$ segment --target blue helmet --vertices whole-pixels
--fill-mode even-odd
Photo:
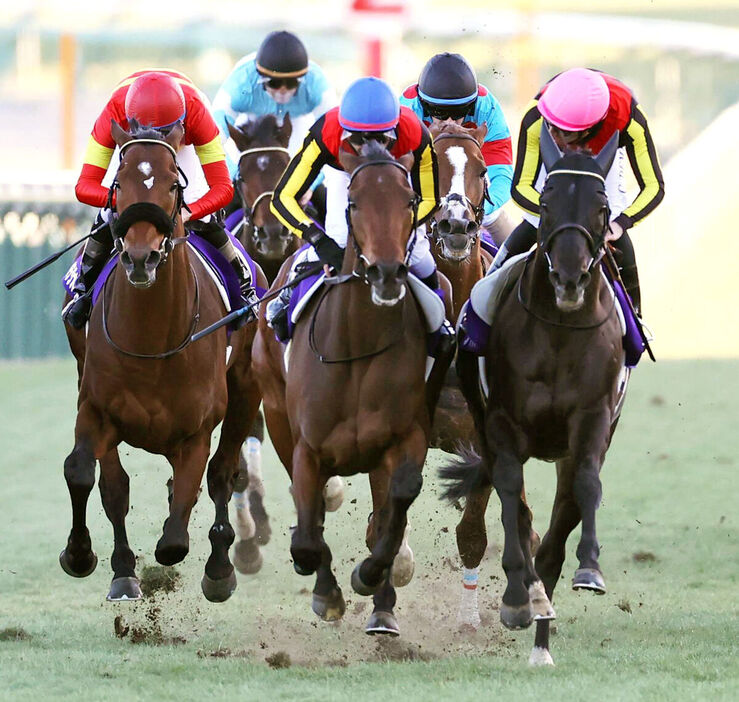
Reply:
[[[352,131],[382,132],[392,129],[398,124],[400,111],[398,99],[390,86],[384,81],[375,77],[364,77],[353,82],[346,91],[341,101],[338,119],[340,124],[345,130]]]

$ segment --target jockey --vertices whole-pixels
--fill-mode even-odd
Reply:
[[[657,154],[644,113],[629,88],[612,76],[591,69],[575,68],[557,75],[539,91],[522,120],[512,192],[513,199],[524,211],[524,221],[516,227],[499,251],[490,272],[498,269],[509,256],[525,252],[535,244],[539,217],[539,195],[546,174],[540,160],[539,149],[541,129],[546,125],[559,147],[582,147],[596,155],[616,131],[620,132],[618,150],[612,166],[606,177],[606,188],[610,209],[610,231],[607,237],[622,253],[622,280],[636,310],[641,311],[641,301],[634,249],[627,230],[655,209],[664,196],[664,185]],[[624,151],[639,185],[639,194],[629,203],[626,196],[623,171]]]
[[[75,328],[83,328],[89,317],[92,306],[92,293],[94,282],[107,261],[113,247],[109,218],[111,213],[106,207],[109,195],[109,186],[119,168],[118,150],[111,134],[111,120],[115,120],[124,130],[130,130],[130,120],[165,133],[181,121],[185,134],[176,160],[189,182],[183,194],[190,211],[183,209],[181,215],[183,222],[192,221],[191,227],[223,254],[238,275],[244,305],[258,302],[250,272],[214,215],[231,200],[233,193],[217,128],[209,110],[208,100],[185,75],[171,70],[138,71],[124,79],[116,88],[94,125],[75,192],[79,202],[101,208],[93,224],[92,236],[87,240],[82,257],[80,274],[75,284],[73,297],[62,313],[63,320]]]
[[[373,76],[357,79],[348,87],[339,107],[331,109],[311,127],[301,149],[292,159],[276,188],[271,203],[272,212],[291,230],[314,246],[299,260],[320,260],[337,272],[341,271],[348,234],[346,215],[348,196],[349,174],[339,164],[340,151],[358,152],[365,142],[378,141],[396,158],[410,152],[414,155],[414,164],[411,170],[411,183],[419,198],[417,221],[421,226],[438,206],[438,175],[434,150],[428,130],[408,108],[400,107],[397,98],[387,83]],[[304,193],[324,164],[330,166],[326,173],[327,202],[326,231],[322,231],[308,216],[299,204]],[[434,260],[424,228],[420,227],[410,259],[410,270],[429,287],[438,291],[439,283]],[[269,305],[267,316],[279,338],[287,339],[287,305],[290,293],[288,289]]]
[[[488,185],[482,224],[497,242],[502,242],[514,227],[507,214],[501,208],[510,198],[511,182],[513,171],[511,137],[505,117],[498,101],[485,86],[479,84],[473,69],[463,56],[446,52],[433,56],[423,68],[418,83],[407,87],[400,99],[400,104],[409,107],[427,125],[450,120],[466,127],[474,128],[485,123],[488,132],[480,146],[487,169]]]
[[[288,31],[275,31],[267,35],[256,52],[243,57],[235,66],[216,94],[213,105],[215,118],[224,141],[227,162],[232,179],[237,175],[239,151],[229,135],[227,123],[237,124],[269,114],[276,115],[280,123],[288,113],[293,127],[288,149],[292,156],[297,152],[309,127],[315,120],[337,104],[336,95],[319,66],[309,59],[305,47],[298,37]],[[302,204],[307,204],[313,194],[310,188],[304,195]]]

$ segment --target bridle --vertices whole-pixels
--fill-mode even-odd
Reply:
[[[346,218],[349,238],[355,251],[357,259],[352,275],[361,278],[367,283],[367,268],[372,264],[363,253],[360,246],[355,237],[351,214],[351,210],[355,203],[349,197],[346,210]],[[418,194],[414,192],[413,207],[413,215],[409,239],[403,263],[407,268],[417,240],[418,214],[420,199]],[[397,161],[377,159],[365,162],[356,167],[351,174],[347,188],[349,192],[354,180],[359,173],[366,168],[373,166],[391,165],[401,170],[407,179],[410,175],[408,169]]]
[[[346,218],[348,229],[348,237],[351,241],[357,257],[357,261],[351,274],[345,275],[338,275],[333,278],[324,280],[329,284],[321,293],[312,316],[309,329],[309,345],[312,351],[323,364],[333,364],[344,363],[371,358],[382,354],[400,341],[403,335],[402,325],[394,338],[380,348],[369,352],[352,356],[333,359],[324,356],[317,347],[315,336],[315,327],[318,313],[330,290],[334,286],[357,278],[368,284],[367,270],[371,263],[362,252],[360,246],[355,237],[351,217],[353,202],[350,197],[346,209]],[[408,169],[400,163],[396,161],[377,159],[360,164],[351,172],[347,189],[350,190],[355,177],[364,169],[373,166],[391,165],[401,170],[406,178],[410,175]],[[416,193],[413,202],[413,217],[404,264],[408,266],[417,238],[417,218],[420,199]]]
[[[593,269],[601,260],[605,254],[605,237],[608,226],[610,210],[608,210],[603,231],[599,234],[595,234],[582,224],[574,222],[564,222],[556,227],[539,240],[538,245],[544,254],[550,274],[554,269],[549,253],[555,238],[564,231],[573,229],[579,232],[586,240],[591,256],[587,269],[587,273],[591,273]],[[531,258],[527,258],[518,280],[517,293],[518,300],[527,312],[540,321],[553,326],[579,330],[584,330],[596,328],[602,325],[609,319],[616,305],[616,297],[614,293],[611,306],[602,319],[589,324],[578,324],[564,323],[548,319],[535,312],[523,298],[522,283]],[[605,186],[605,179],[599,173],[570,169],[557,169],[548,173],[545,182],[545,186],[551,176],[560,175],[567,175],[588,176],[596,178]]]
[[[113,235],[115,248],[119,255],[123,252],[123,239],[132,225],[140,221],[148,221],[164,236],[159,249],[160,258],[157,268],[164,263],[175,245],[186,241],[187,237],[172,238],[182,207],[190,211],[184,201],[184,191],[189,181],[177,162],[176,150],[166,141],[148,138],[129,140],[119,148],[121,160],[125,149],[134,144],[149,143],[164,146],[171,154],[180,177],[177,182],[177,192],[173,211],[169,213],[155,203],[141,202],[130,205],[119,215],[113,205],[113,196],[115,191],[120,189],[117,173],[109,189],[107,206],[111,213],[111,228]],[[102,311],[102,326],[105,339],[113,349],[126,356],[142,359],[159,360],[168,358],[182,351],[191,343],[193,334],[199,322],[199,285],[196,273],[190,264],[190,272],[195,281],[194,310],[189,330],[181,343],[169,350],[154,354],[144,354],[125,350],[113,341],[108,330],[106,309],[107,295],[107,280],[103,288]]]
[[[610,209],[606,217],[603,231],[599,234],[595,234],[582,224],[574,222],[565,222],[560,224],[541,238],[539,243],[546,258],[550,273],[554,270],[549,253],[556,237],[565,230],[572,229],[577,230],[586,239],[591,256],[587,269],[588,274],[592,272],[593,268],[597,265],[605,254],[605,237],[608,227]],[[557,169],[547,174],[545,185],[553,175],[566,175],[589,176],[597,179],[605,186],[605,178],[596,172],[569,169]]]
[[[258,153],[276,152],[283,153],[290,159],[290,153],[287,148],[276,146],[253,147],[240,152],[237,176],[234,180],[235,190],[238,192],[242,205],[243,214],[242,219],[242,229],[245,233],[251,226],[251,235],[254,241],[258,241],[258,235],[261,228],[254,223],[254,219],[258,206],[265,200],[268,202],[274,194],[274,190],[265,191],[258,195],[251,205],[248,204],[242,191],[238,184],[246,185],[241,173],[241,160],[246,156]]]
[[[484,215],[484,206],[486,201],[493,204],[489,194],[488,182],[486,176],[483,180],[483,194],[480,201],[477,205],[467,197],[457,193],[449,193],[441,199],[440,203],[443,207],[453,202],[457,202],[463,205],[467,208],[472,211],[477,228],[475,234],[475,238],[479,237],[479,228],[482,222]],[[443,132],[433,139],[434,146],[438,142],[444,139],[467,140],[472,141],[481,151],[481,146],[478,140],[470,134],[458,134]],[[440,235],[438,231],[438,221],[433,217],[430,223],[431,237],[439,244]]]

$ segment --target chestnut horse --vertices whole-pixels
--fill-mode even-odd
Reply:
[[[169,513],[155,552],[156,559],[167,566],[181,561],[189,551],[188,521],[205,471],[213,429],[223,420],[219,445],[208,467],[208,490],[217,512],[209,536],[212,546],[202,582],[203,593],[211,601],[225,601],[233,591],[237,581],[227,552],[234,538],[227,507],[238,466],[238,453],[261,400],[251,368],[250,352],[257,325],[248,325],[227,338],[225,327],[191,344],[192,333],[225,315],[223,300],[198,257],[186,246],[180,210],[183,202],[176,153],[184,132],[180,123],[166,136],[133,124],[130,134],[113,121],[112,134],[121,151],[121,162],[111,193],[115,190],[118,215],[112,227],[119,260],[92,312],[87,332],[68,329],[71,347],[77,358],[80,375],[74,449],[65,461],[64,472],[72,503],[73,519],[67,545],[60,555],[60,564],[67,574],[82,578],[92,573],[97,563],[86,524],[86,503],[95,482],[95,461],[100,461],[100,492],[105,511],[114,528],[114,546],[111,563],[114,574],[107,600],[140,599],[141,592],[135,570],[135,556],[129,545],[124,522],[129,506],[129,479],[120,462],[117,446],[122,442],[166,457],[174,470]],[[258,285],[267,284],[258,270]]]
[[[253,358],[264,399],[265,418],[274,447],[291,478],[298,519],[290,547],[296,572],[305,576],[317,572],[312,608],[324,620],[340,619],[346,609],[343,596],[331,568],[331,552],[323,537],[324,503],[321,492],[329,477],[368,473],[374,507],[365,537],[371,554],[355,568],[350,582],[357,593],[374,596],[374,609],[366,628],[367,633],[399,634],[393,610],[396,600],[391,570],[405,532],[407,511],[421,489],[423,468],[438,391],[451,358],[438,359],[427,384],[425,377],[427,335],[424,318],[413,295],[407,293],[407,247],[415,232],[417,196],[407,181],[412,155],[396,160],[378,144],[367,145],[362,156],[342,153],[341,164],[350,174],[348,209],[349,239],[341,275],[309,302],[298,321],[289,348],[289,364],[283,358],[284,349],[261,318]],[[282,284],[290,269],[287,262],[274,285]]]
[[[486,403],[480,393],[478,357],[460,349],[457,364],[461,386],[470,405],[479,437],[482,458],[467,455],[465,463],[442,470],[442,476],[452,481],[446,496],[455,498],[492,483],[501,499],[505,539],[502,562],[508,580],[500,609],[501,622],[510,629],[525,628],[537,619],[536,643],[529,661],[533,664],[552,664],[549,648],[549,621],[555,617],[550,601],[564,561],[566,540],[571,531],[582,521],[582,534],[576,551],[580,563],[571,585],[601,594],[606,590],[598,561],[595,515],[601,496],[600,470],[619,416],[625,385],[622,332],[613,292],[598,264],[605,250],[610,217],[604,182],[618,143],[613,138],[596,157],[580,152],[561,154],[544,126],[541,141],[542,157],[548,176],[540,199],[541,213],[536,253],[527,263],[517,284],[502,299],[493,323],[485,357],[489,396]],[[522,500],[523,464],[531,457],[557,462],[557,489],[550,524],[533,561],[530,536],[531,515]]]

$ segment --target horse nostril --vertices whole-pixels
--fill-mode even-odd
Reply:
[[[477,231],[478,230],[478,226],[476,222],[474,221],[468,221],[467,226],[466,224],[465,230],[467,235],[470,236],[474,235]]]
[[[381,278],[379,267],[375,263],[367,268],[366,273],[366,278],[371,284],[375,284],[379,282]]]
[[[580,277],[578,285],[581,287],[586,287],[589,283],[591,278],[591,274],[588,272],[584,272]]]
[[[443,236],[450,234],[452,229],[450,221],[447,219],[442,219],[438,221],[437,226],[438,233]]]
[[[149,270],[156,268],[159,264],[161,260],[161,255],[159,251],[151,251],[148,255],[145,260],[145,268]]]
[[[552,270],[549,274],[549,277],[551,281],[554,285],[560,285],[561,283],[561,279],[560,275],[556,270]]]
[[[127,251],[123,251],[120,255],[120,259],[123,265],[126,266],[131,266],[132,264],[132,260],[129,253]]]

